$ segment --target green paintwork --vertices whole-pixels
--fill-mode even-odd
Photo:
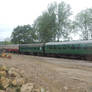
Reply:
[[[33,45],[35,46],[31,46],[23,45],[25,46],[21,45],[20,44],[19,49],[22,54],[23,52],[26,53],[26,52],[29,53],[43,53],[42,46],[37,46]]]
[[[58,44],[60,43],[51,44],[53,43],[48,44],[50,43],[45,44],[45,53],[48,54],[65,54],[69,55],[67,54],[78,55],[92,55],[92,42],[88,42],[87,44],[87,41],[83,42],[81,40],[79,44],[79,42],[77,43],[78,42],[73,43],[75,42],[70,43],[72,42],[65,43],[67,42],[62,43]],[[42,44],[32,44],[34,45],[31,44],[29,45],[21,45],[20,44],[19,49],[22,54],[23,52],[26,53],[24,52],[33,53],[42,53],[43,55],[44,51],[43,53],[44,50],[43,49],[44,45]]]
[[[56,45],[57,44],[53,45],[46,45],[45,48],[45,53],[49,54],[47,53],[52,54],[67,54],[80,55],[88,55],[92,54],[92,43],[82,44],[84,43],[79,43],[77,44],[64,44],[60,45],[62,44],[58,45],[60,44]]]

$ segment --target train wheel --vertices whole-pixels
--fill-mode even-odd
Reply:
[[[86,56],[86,60],[92,61],[92,56]]]

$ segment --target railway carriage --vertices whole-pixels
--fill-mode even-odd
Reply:
[[[18,53],[19,51],[19,44],[12,44],[10,45],[0,45],[0,49],[7,51],[5,52],[9,52]]]
[[[20,44],[19,47],[19,52],[21,53],[28,54],[32,54],[37,55],[46,53],[44,51],[44,44],[42,43],[37,43],[39,44],[33,43],[35,44]]]
[[[53,56],[66,57],[76,57],[84,59],[89,59],[89,60],[91,59],[92,61],[92,40],[88,40],[86,41],[79,41],[63,42],[50,42],[43,44],[45,43],[40,43],[26,44],[22,44],[18,45],[20,44],[15,45],[11,44],[13,45],[0,45],[0,49],[3,49],[7,51],[8,52],[17,52],[17,53],[19,52],[25,54],[41,55]]]
[[[4,49],[5,45],[0,45],[0,50],[3,49]]]
[[[19,44],[13,44],[11,45],[4,45],[4,49],[8,52],[18,53],[19,51]]]
[[[50,55],[65,56],[73,56],[81,58],[91,58],[92,56],[92,40],[88,40],[90,41],[78,41],[64,42],[52,42],[46,43],[45,48],[45,53]]]

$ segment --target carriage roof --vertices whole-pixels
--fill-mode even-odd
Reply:
[[[85,41],[75,41],[63,42],[49,42],[45,44],[47,45],[59,45],[72,44],[83,44],[92,43],[92,40],[87,40]]]
[[[43,46],[43,43],[36,43],[32,44],[20,44],[20,46],[25,46],[32,47],[36,47]]]

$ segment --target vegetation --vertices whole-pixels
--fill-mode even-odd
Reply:
[[[57,41],[62,41],[71,40],[73,36],[71,35],[74,33],[76,33],[76,36],[79,32],[81,35],[81,39],[83,40],[87,40],[92,38],[92,9],[87,9],[82,11],[76,15],[75,20],[71,20],[70,16],[72,15],[71,9],[70,5],[65,3],[66,2],[62,2],[58,4],[55,2],[51,4],[50,4],[47,9],[48,10],[46,10],[37,18],[32,26],[30,25],[17,26],[13,31],[11,37],[11,41],[16,44],[20,44],[20,43],[24,44],[36,42],[39,41],[37,42],[42,42],[46,43],[44,42]]]
[[[29,25],[25,25],[23,26],[19,26],[15,28],[13,32],[11,37],[11,41],[16,44],[23,44],[26,43],[24,44],[28,43],[32,43],[36,38],[35,32],[31,26]]]
[[[36,28],[35,30],[37,31],[38,40],[42,42],[45,42],[54,41],[56,36],[56,15],[54,11],[55,11],[55,9],[54,5],[51,5],[46,12],[45,12],[40,16],[38,18],[35,22]]]
[[[86,40],[91,39],[92,37],[92,9],[88,9],[84,10],[77,14],[75,22],[76,22],[76,26],[78,32],[79,30],[81,33],[81,39]]]

